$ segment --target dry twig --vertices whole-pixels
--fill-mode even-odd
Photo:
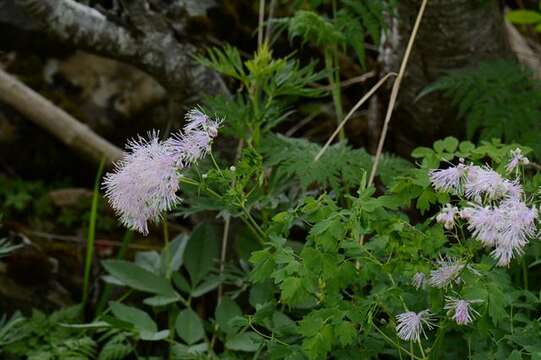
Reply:
[[[118,160],[124,155],[123,151],[100,136],[93,131],[86,125],[80,122],[45,98],[28,87],[13,76],[0,69],[0,100],[10,105],[28,118],[37,125],[45,129],[60,140],[65,144],[74,149],[99,162],[104,157],[107,163],[111,163]]]

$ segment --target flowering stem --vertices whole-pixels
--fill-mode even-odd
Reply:
[[[241,220],[245,223],[256,236],[260,244],[264,243],[265,234],[263,231],[255,221],[248,211],[242,206],[243,215],[245,216],[240,216]],[[201,183],[193,179],[182,176],[180,179],[180,181],[190,185],[196,186],[200,186]],[[210,194],[218,198],[218,199],[222,199],[222,196],[217,193],[211,189],[207,187],[203,188]]]
[[[419,347],[423,360],[424,359],[426,359],[426,355],[425,355],[423,347],[420,339],[419,338],[417,342]]]
[[[166,278],[169,279],[171,275],[171,258],[169,242],[169,235],[167,217],[162,220],[163,229],[164,243],[164,247],[166,263],[165,272],[166,270]]]
[[[524,285],[524,290],[528,291],[528,269],[525,261],[523,257],[521,262],[522,264],[522,269]]]
[[[246,225],[248,225],[255,234],[260,244],[264,244],[265,233],[263,231],[255,221],[249,212],[243,207],[242,209],[246,218],[242,217],[241,218],[245,221]]]
[[[400,351],[402,351],[409,355],[413,359],[414,359],[423,360],[414,354],[394,341],[388,336],[380,329],[374,323],[374,329],[388,342],[394,346]]]
[[[99,201],[99,186],[101,177],[105,163],[105,157],[103,157],[100,162],[95,181],[94,192],[93,190],[91,209],[88,230],[87,244],[83,280],[83,296],[82,303],[86,305],[89,293],[89,284],[92,267],[92,263],[94,255],[95,227],[96,229],[97,216]]]
[[[339,83],[339,75],[340,74],[336,75],[337,71],[333,68],[335,64],[333,64],[333,52],[329,49],[325,51],[325,63],[326,69],[328,73],[328,79],[330,86],[336,114],[337,123],[340,124],[343,118],[343,111],[341,101],[341,91]],[[345,140],[345,135],[343,129],[344,128],[340,128],[339,135],[339,140]]]
[[[220,275],[222,276],[224,271],[227,252],[228,237],[230,224],[230,217],[228,213],[225,219],[222,239],[222,243],[220,261]],[[218,289],[218,304],[220,304],[223,294],[223,283],[220,282]]]
[[[212,151],[209,151],[209,155],[213,163],[213,164],[221,176],[223,177],[223,174],[219,166],[218,166],[216,161],[212,153]]]

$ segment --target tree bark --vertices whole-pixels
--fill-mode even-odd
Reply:
[[[13,0],[38,21],[44,29],[65,43],[101,55],[129,63],[153,76],[176,97],[189,97],[195,95],[211,95],[229,92],[222,80],[217,74],[194,61],[193,56],[197,49],[192,43],[180,39],[175,30],[162,15],[151,10],[146,0],[131,0],[124,2],[130,5],[126,15],[128,25],[113,21],[95,9],[72,0]]]
[[[449,135],[459,135],[463,132],[464,124],[459,122],[449,100],[437,94],[432,94],[417,100],[417,96],[422,89],[450,70],[471,66],[481,61],[493,58],[512,57],[512,53],[506,39],[503,12],[498,0],[431,0],[428,4],[405,77],[400,90],[396,112],[396,118],[392,121],[389,136],[388,147],[399,154],[408,156],[415,145],[431,145],[434,140]],[[392,19],[390,32],[382,44],[381,59],[385,71],[397,71],[404,52],[407,38],[411,32],[414,20],[422,0],[401,0],[397,7],[397,16]]]

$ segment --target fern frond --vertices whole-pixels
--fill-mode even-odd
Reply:
[[[360,21],[356,18],[348,11],[346,9],[342,9],[337,12],[335,20],[336,26],[345,36],[347,43],[353,48],[356,53],[363,68],[366,67],[365,60],[365,53],[364,34],[365,30]]]
[[[343,33],[337,29],[333,23],[314,11],[301,10],[296,12],[294,16],[287,19],[288,31],[291,38],[301,37],[303,43],[311,42],[318,46],[323,46],[345,45],[345,38]]]
[[[212,47],[207,50],[207,56],[195,56],[195,58],[199,63],[215,70],[218,72],[242,81],[245,81],[247,75],[238,49],[227,44],[225,47],[221,48]]]
[[[0,316],[0,354],[1,352],[1,347],[19,340],[23,338],[26,335],[21,326],[25,319],[21,314],[21,313],[17,311],[8,319],[6,315]]]
[[[450,98],[458,113],[458,117],[465,120],[467,137],[472,138],[477,135],[482,139],[500,138],[507,143],[516,142],[533,148],[537,155],[541,157],[541,82],[533,80],[529,71],[515,62],[500,60],[481,63],[476,67],[452,72],[425,88],[417,97],[421,97],[433,92],[441,92],[445,97]]]
[[[384,15],[385,8],[384,3],[380,0],[357,1],[353,0],[342,0],[348,10],[355,13],[358,17],[358,20],[367,31],[375,45],[380,44],[381,33],[385,26]]]
[[[289,138],[278,135],[267,138],[262,149],[267,165],[275,167],[276,171],[283,176],[296,179],[305,190],[312,185],[317,185],[339,191],[344,184],[355,187],[360,185],[362,178],[363,171],[369,171],[372,164],[372,157],[363,149],[353,149],[342,143],[330,146],[317,162],[313,160],[321,149],[320,145],[304,139]],[[382,161],[380,173],[382,181],[387,184],[394,177],[411,168],[411,164],[405,160],[387,156]]]

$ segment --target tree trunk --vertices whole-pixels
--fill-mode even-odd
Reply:
[[[462,135],[465,123],[459,122],[449,100],[438,94],[432,94],[417,100],[417,96],[422,89],[450,70],[471,66],[481,61],[493,58],[512,57],[512,53],[506,39],[502,9],[498,0],[430,0],[420,28],[406,74],[401,87],[394,118],[391,122],[387,146],[397,153],[408,156],[415,145],[431,145],[434,140],[449,135]],[[397,7],[397,16],[392,19],[389,34],[382,46],[381,58],[385,71],[397,71],[422,0],[401,0]]]

